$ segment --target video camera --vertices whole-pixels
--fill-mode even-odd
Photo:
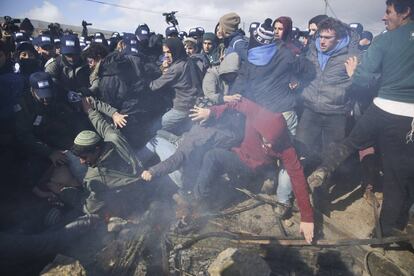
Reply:
[[[92,24],[93,23],[89,23],[84,20],[83,19],[82,24],[83,28],[87,28],[87,26],[91,26]]]
[[[178,11],[173,11],[169,13],[164,13],[161,15],[165,16],[165,21],[166,19],[167,24],[172,24],[174,27],[180,24],[178,22],[175,15]]]
[[[10,35],[14,33],[19,31],[19,27],[16,24],[21,22],[20,19],[14,19],[9,16],[4,16],[4,22],[5,23],[1,24],[2,31],[3,30],[5,35]]]

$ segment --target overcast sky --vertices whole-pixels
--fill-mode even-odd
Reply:
[[[308,21],[311,17],[325,12],[325,0],[215,0],[209,1],[189,0],[183,1],[161,0],[99,0],[105,2],[130,7],[129,9],[104,5],[84,0],[24,0],[14,1],[6,0],[0,2],[0,10],[3,15],[9,15],[13,17],[27,17],[41,20],[74,25],[79,25],[83,19],[93,23],[93,27],[114,31],[134,32],[139,23],[147,23],[152,30],[163,33],[167,26],[161,12],[179,11],[176,15],[179,22],[179,29],[187,31],[192,27],[202,26],[208,31],[212,31],[221,15],[233,11],[240,15],[246,31],[250,23],[255,21],[262,22],[268,17],[274,19],[280,16],[290,16],[293,20],[295,26],[305,30]],[[329,0],[331,9],[328,9],[328,16],[336,16],[341,20],[347,23],[358,22],[363,24],[365,29],[377,34],[385,28],[381,20],[385,9],[385,0]]]

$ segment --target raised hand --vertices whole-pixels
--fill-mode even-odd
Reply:
[[[346,70],[349,77],[352,77],[358,64],[358,58],[355,56],[348,58],[344,65],[345,65]]]
[[[126,126],[127,122],[126,117],[127,119],[128,115],[121,114],[117,112],[115,112],[112,116],[113,121],[114,125],[118,128],[122,128]]]
[[[206,108],[195,107],[189,111],[193,113],[190,113],[189,117],[190,117],[192,121],[199,122],[202,124],[206,122],[209,118],[211,112],[210,109]]]

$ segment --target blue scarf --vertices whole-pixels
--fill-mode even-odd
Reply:
[[[267,65],[270,61],[277,51],[277,47],[275,43],[272,43],[272,44],[255,47],[248,50],[248,61],[253,64],[259,66]]]
[[[341,39],[335,47],[335,48],[325,53],[321,51],[320,46],[320,38],[317,38],[315,42],[317,50],[319,64],[322,71],[324,70],[326,65],[328,61],[331,56],[339,51],[344,48],[348,46],[350,41],[350,37],[348,36],[344,37],[346,38]]]

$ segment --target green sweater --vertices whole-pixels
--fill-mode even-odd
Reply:
[[[353,83],[358,86],[365,87],[371,82],[373,73],[381,73],[380,87],[378,92],[378,96],[385,99],[409,103],[414,103],[414,22],[410,22],[394,30],[384,33],[375,38],[372,44],[362,57],[361,63],[357,67],[353,76]]]

